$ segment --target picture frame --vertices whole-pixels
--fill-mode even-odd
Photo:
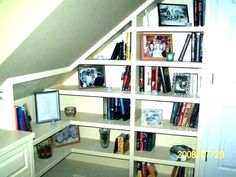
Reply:
[[[79,86],[79,88],[92,88],[101,87],[105,87],[105,66],[103,65],[79,65],[78,68]]]
[[[153,60],[166,61],[167,59],[167,53],[173,52],[173,47],[172,34],[151,33],[141,33],[140,36],[140,40],[141,42],[140,46],[141,54],[141,59],[144,60]]]
[[[35,104],[36,118],[36,123],[41,124],[39,123],[43,123],[57,121],[61,120],[60,104],[59,91],[57,90],[52,90],[54,91],[35,92],[34,95]]]
[[[188,26],[189,22],[188,8],[187,4],[174,4],[162,3],[158,3],[157,5],[159,22],[159,26]]]
[[[189,96],[190,92],[190,84],[191,74],[189,73],[173,73],[173,82],[172,87],[173,85],[172,91],[174,95],[174,96],[178,96],[185,97]]]
[[[78,125],[69,125],[69,126],[58,132],[52,136],[53,146],[56,147],[67,145],[75,143],[79,143],[80,142],[80,138],[79,127]]]
[[[142,110],[141,121],[141,126],[156,126],[160,127],[163,126],[163,110],[161,109],[155,109],[151,108],[149,109],[144,109]]]

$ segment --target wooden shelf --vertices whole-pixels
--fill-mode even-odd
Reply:
[[[58,163],[65,158],[71,153],[76,153],[89,155],[93,155],[103,157],[107,157],[111,158],[129,160],[129,152],[123,155],[113,153],[114,146],[114,142],[110,142],[109,147],[107,148],[102,148],[99,141],[95,139],[81,138],[79,143],[53,148],[53,156],[50,158],[46,159],[42,159],[38,158],[37,152],[35,150],[35,155],[34,153],[36,166],[35,172],[36,170],[36,176],[40,176],[46,172]]]
[[[204,32],[206,30],[205,27],[200,27],[200,26],[198,27],[194,26],[176,27],[178,26],[172,27],[156,26],[150,26],[148,27],[137,27],[134,29],[138,32],[156,32],[169,33],[167,32],[176,33],[181,33],[200,32]]]
[[[122,121],[124,120],[109,120],[104,118],[102,114],[95,114],[87,113],[77,112],[74,118],[69,118],[70,122],[70,124],[83,126],[90,127],[94,127],[101,128],[99,127],[106,128],[122,130],[130,130],[130,120]],[[63,119],[66,119],[65,115],[64,117],[63,115]]]
[[[187,102],[196,103],[200,103],[200,98],[198,97],[176,97],[171,94],[173,93],[167,93],[163,94],[162,92],[159,92],[155,95],[150,93],[151,92],[137,92],[135,96],[136,99],[139,100],[146,100],[155,101],[172,102]]]
[[[186,68],[190,69],[188,68],[195,69],[202,69],[203,65],[203,63],[197,62],[193,62],[181,61],[183,62],[173,61],[170,62],[166,61],[136,61],[136,65],[139,66],[160,66],[167,67],[182,68]]]
[[[70,125],[70,124],[69,120],[61,120],[56,122],[55,126],[51,125],[51,123],[45,123],[39,124],[33,123],[32,126],[32,132],[36,133],[35,134],[34,145],[35,145],[51,136],[61,130],[65,128]]]
[[[106,87],[98,88],[91,88],[79,89],[78,86],[73,85],[71,86],[59,86],[52,88],[49,89],[52,90],[59,90],[60,94],[63,95],[74,95],[81,96],[98,97],[109,97],[126,98],[131,98],[130,91],[123,91],[119,88],[110,88]]]
[[[158,146],[154,147],[152,151],[135,151],[134,156],[134,160],[137,161],[142,161],[146,162],[162,164],[165,165],[180,166],[194,168],[195,166],[195,161],[192,159],[188,161],[180,162],[182,161],[175,161],[170,158],[169,153],[170,155],[169,151],[170,147],[165,147]]]
[[[193,137],[197,137],[198,135],[197,129],[195,128],[186,127],[182,126],[175,126],[169,123],[169,120],[163,120],[163,126],[145,126],[141,126],[141,121],[139,118],[135,123],[135,131],[139,131],[155,133],[161,134],[174,135]]]

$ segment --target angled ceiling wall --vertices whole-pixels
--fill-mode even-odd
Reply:
[[[70,65],[95,43],[116,26],[120,22],[144,2],[144,0],[76,0],[66,0],[61,3],[23,42],[16,49],[0,66],[0,86],[7,78],[55,69],[66,67]]]

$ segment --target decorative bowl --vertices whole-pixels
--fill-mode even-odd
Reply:
[[[76,114],[76,107],[70,106],[64,108],[64,112],[67,117],[74,117]]]

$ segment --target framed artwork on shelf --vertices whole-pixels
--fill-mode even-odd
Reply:
[[[173,52],[173,47],[172,34],[168,34],[152,33],[141,33],[140,38],[141,43],[140,45],[141,55],[141,59],[144,60],[153,60],[166,61],[167,55],[167,53]]]
[[[80,141],[79,126],[77,125],[71,125],[58,132],[52,137],[54,146],[55,147],[66,145],[74,143],[79,143]]]
[[[189,96],[190,92],[190,82],[191,74],[189,73],[173,73],[173,82],[172,87],[173,85],[172,91],[175,97],[176,96],[181,96],[185,97]]]
[[[105,87],[105,69],[104,65],[79,65],[78,67],[79,83],[79,87],[82,88],[92,88],[101,87]]]
[[[53,91],[37,92],[34,93],[35,106],[36,116],[36,123],[41,123],[57,121],[61,119],[60,108],[59,91],[57,90]]]
[[[142,112],[141,122],[141,126],[163,126],[163,110],[161,109],[143,109]]]
[[[162,3],[158,3],[157,8],[158,8],[159,26],[187,26],[189,22],[188,7],[186,4],[172,4]]]

